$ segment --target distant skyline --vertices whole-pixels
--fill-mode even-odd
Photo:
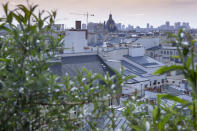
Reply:
[[[149,23],[155,27],[165,23],[165,21],[170,21],[172,26],[176,22],[189,22],[191,27],[197,28],[197,19],[196,15],[197,7],[197,0],[29,0],[31,3],[38,4],[40,9],[50,10],[57,9],[58,13],[57,19],[57,23],[65,24],[67,28],[68,27],[73,27],[75,20],[80,20],[84,23],[86,23],[86,16],[74,15],[70,13],[84,13],[88,12],[96,16],[89,18],[89,22],[100,22],[102,23],[108,19],[109,13],[112,13],[114,19],[116,23],[122,23],[126,25],[130,24],[134,26],[146,27],[146,24]],[[7,3],[5,2],[9,1],[11,9],[18,4],[25,4],[26,0],[0,0],[0,4]],[[2,5],[0,8],[0,16],[2,16]]]

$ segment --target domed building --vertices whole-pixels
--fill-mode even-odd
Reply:
[[[117,31],[117,29],[115,23],[115,22],[112,17],[112,13],[111,15],[110,13],[109,18],[106,24],[104,22],[105,28],[108,32],[113,32]]]

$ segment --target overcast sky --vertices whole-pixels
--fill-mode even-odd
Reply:
[[[146,23],[149,23],[155,27],[165,23],[165,21],[170,21],[172,25],[175,21],[185,22],[189,22],[191,26],[197,28],[197,14],[196,16],[197,8],[197,0],[28,0],[32,3],[39,4],[39,8],[49,10],[53,9],[57,9],[58,13],[57,23],[62,23],[69,27],[74,25],[74,20],[82,20],[82,22],[86,23],[86,17],[78,15],[72,15],[71,13],[82,13],[88,12],[93,14],[96,16],[88,18],[90,22],[103,22],[108,19],[109,13],[111,12],[116,23],[120,22],[126,24],[130,24],[135,26],[138,25],[142,27],[146,27]],[[10,6],[12,7],[17,4],[26,3],[26,0],[0,0],[0,4],[5,3],[8,1],[10,2]],[[1,6],[0,15],[2,15],[2,8]]]

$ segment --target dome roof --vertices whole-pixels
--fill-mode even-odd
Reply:
[[[110,13],[109,18],[106,24],[106,29],[110,32],[115,32],[117,29],[115,23],[115,22],[112,17],[112,13],[111,15]]]

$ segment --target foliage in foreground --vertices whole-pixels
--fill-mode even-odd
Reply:
[[[56,52],[57,47],[61,46],[62,37],[56,38],[50,35],[52,31],[51,28],[55,20],[56,12],[52,12],[44,16],[45,11],[41,11],[37,14],[34,13],[38,5],[30,6],[18,5],[15,10],[10,11],[7,4],[3,5],[5,18],[0,18],[0,28],[7,31],[8,36],[0,38],[0,117],[0,130],[75,130],[79,129],[84,130],[102,130],[101,126],[107,116],[111,121],[110,129],[115,129],[116,125],[116,113],[114,109],[109,107],[109,99],[119,99],[121,92],[121,87],[123,82],[133,77],[122,77],[123,72],[117,73],[114,77],[108,74],[104,77],[99,74],[94,74],[84,69],[74,78],[70,78],[69,75],[61,78],[51,73],[49,69],[49,65],[47,61],[51,59]],[[193,102],[189,103],[174,96],[166,94],[158,95],[157,105],[140,101],[134,98],[125,103],[125,109],[122,114],[127,118],[130,129],[141,130],[196,130],[196,99],[197,89],[196,85],[197,81],[197,69],[193,62],[196,55],[194,51],[194,44],[195,42],[189,34],[182,30],[176,35],[172,35],[180,55],[175,57],[181,60],[183,64],[164,67],[155,73],[160,74],[175,70],[179,70],[183,71],[186,78],[190,83],[193,89]],[[163,102],[163,98],[176,102],[170,107]],[[14,19],[20,26],[19,30],[13,23]],[[177,108],[175,103],[180,103],[181,107]],[[113,115],[108,115],[110,111]],[[184,113],[189,112],[189,115]]]
[[[84,69],[74,78],[70,78],[69,75],[61,78],[51,73],[49,67],[51,65],[47,62],[51,60],[56,52],[56,49],[62,45],[62,40],[63,36],[56,38],[51,35],[52,33],[51,27],[54,23],[56,12],[50,12],[47,14],[43,11],[39,11],[39,13],[35,15],[35,10],[37,9],[37,5],[28,5],[30,6],[19,5],[12,11],[8,9],[8,4],[3,5],[5,18],[0,18],[1,22],[0,29],[6,31],[7,35],[0,39],[0,106],[0,130],[44,130],[42,129],[58,130],[62,129],[67,130],[79,129],[83,127],[87,127],[86,129],[92,130],[97,128],[98,120],[102,120],[103,116],[110,111],[114,109],[108,108],[109,100],[113,98],[118,100],[120,94],[122,82],[132,77],[122,78],[121,74],[118,73],[112,77],[108,74],[104,77],[99,74],[94,74]],[[16,21],[20,28],[15,26],[13,21]],[[90,109],[87,107],[93,107]]]
[[[176,34],[178,35],[170,34],[168,35],[173,39],[172,43],[177,46],[178,56],[173,56],[173,58],[181,60],[181,64],[177,64],[163,67],[154,73],[157,74],[164,74],[169,72],[178,70],[182,71],[189,84],[192,88],[192,102],[185,101],[176,96],[174,96],[167,94],[162,94],[157,96],[157,105],[152,105],[149,103],[139,102],[134,100],[132,103],[130,100],[126,104],[126,109],[123,114],[128,120],[130,124],[129,124],[132,129],[139,130],[147,130],[160,131],[167,130],[165,131],[172,130],[182,130],[186,131],[197,130],[197,122],[196,124],[197,116],[196,111],[197,105],[196,107],[197,91],[197,65],[195,65],[196,56],[195,47],[196,42],[193,38],[189,33],[182,29]],[[166,100],[175,103],[172,105],[167,105]],[[136,110],[140,110],[137,114]]]

